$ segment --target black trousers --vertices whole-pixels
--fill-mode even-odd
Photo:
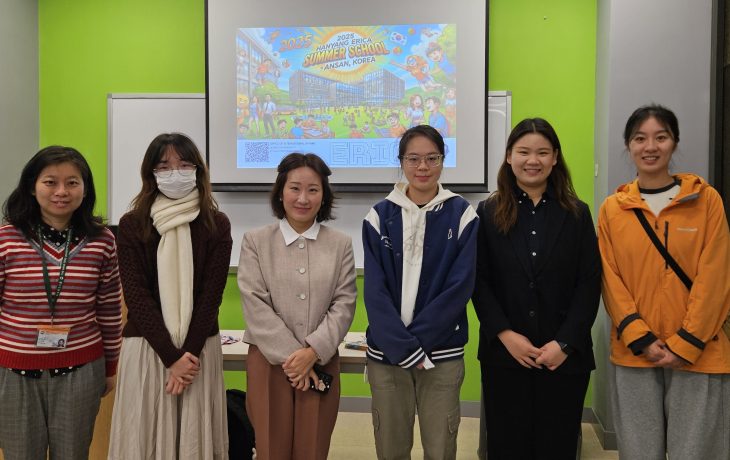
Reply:
[[[578,374],[557,374],[546,369],[519,369],[482,366],[482,382],[487,432],[487,451],[489,460],[575,460],[584,400],[590,376],[589,372]]]

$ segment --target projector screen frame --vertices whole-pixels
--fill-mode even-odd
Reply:
[[[489,16],[489,2],[480,3],[484,0],[468,0],[457,4],[462,8],[476,8],[484,10],[484,17],[477,34],[483,39],[484,53],[483,86],[481,90],[473,90],[461,99],[478,95],[483,105],[482,120],[478,124],[483,133],[483,142],[481,146],[482,164],[476,170],[481,171],[481,178],[475,181],[463,182],[444,180],[443,185],[453,191],[460,193],[482,193],[488,191],[488,163],[487,159],[488,145],[488,90],[489,36],[488,32]],[[206,160],[210,170],[211,166],[211,97],[210,4],[228,0],[205,0],[205,44],[206,148]],[[382,174],[383,180],[368,182],[338,182],[336,171],[331,178],[331,183],[336,192],[386,192],[392,189],[392,184],[399,176],[397,167],[389,167],[392,173]],[[268,192],[272,187],[276,174],[275,170],[269,174],[269,180],[265,182],[218,181],[215,174],[211,171],[212,190],[231,192]],[[407,2],[415,8],[424,9],[423,0],[416,2]],[[251,7],[262,6],[260,0],[248,0],[247,2]],[[332,22],[325,17],[319,23],[325,25]],[[277,18],[271,17],[270,24],[277,25]],[[438,0],[428,0],[429,4],[438,4]],[[355,7],[360,1],[345,5]],[[394,19],[391,23],[407,24]],[[458,89],[463,95],[464,91],[463,86]],[[289,0],[277,0],[283,4]],[[466,48],[466,44],[460,44],[460,48]],[[450,8],[456,8],[456,4],[451,4]],[[291,2],[292,6],[301,3]],[[270,11],[277,11],[272,7]]]

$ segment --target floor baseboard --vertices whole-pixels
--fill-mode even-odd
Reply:
[[[599,442],[604,450],[617,450],[617,437],[615,431],[607,430],[603,425],[600,420],[590,408],[584,408],[584,422],[586,422],[585,417],[585,410],[590,410],[592,416],[592,420],[586,423],[591,423],[598,438]]]

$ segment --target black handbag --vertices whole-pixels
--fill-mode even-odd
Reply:
[[[228,389],[226,393],[228,424],[229,448],[229,457],[231,460],[236,459],[254,459],[255,435],[253,427],[247,415],[245,406],[246,396],[246,392],[236,389]]]

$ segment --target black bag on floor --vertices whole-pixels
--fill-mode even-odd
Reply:
[[[255,446],[255,436],[253,427],[246,413],[246,392],[235,389],[230,389],[226,391],[229,446],[229,459],[234,460],[244,459],[248,460],[253,458],[253,450]]]

